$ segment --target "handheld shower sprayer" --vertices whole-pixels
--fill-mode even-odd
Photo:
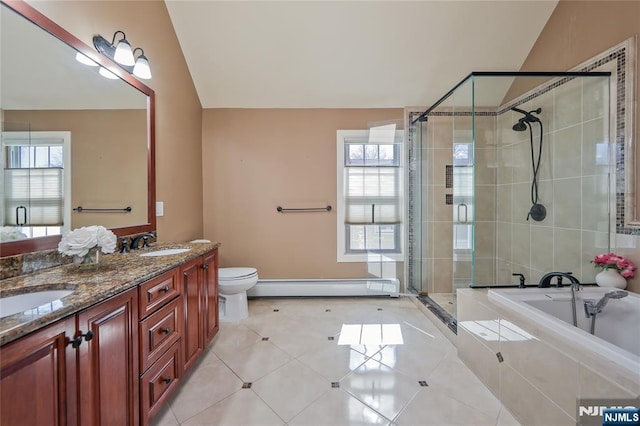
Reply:
[[[543,134],[543,125],[541,120],[533,114],[539,115],[543,110],[539,108],[528,112],[513,106],[511,110],[524,115],[513,125],[512,129],[519,132],[529,129],[531,152],[532,169],[533,175],[531,189],[531,198],[532,206],[527,216],[528,221],[530,217],[535,221],[541,221],[545,219],[546,215],[546,209],[543,205],[538,203],[538,186],[537,177],[539,169],[542,152]],[[531,123],[537,123],[540,127],[540,139],[537,162],[534,155],[533,140],[533,131]]]

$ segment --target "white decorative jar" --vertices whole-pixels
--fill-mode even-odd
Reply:
[[[615,269],[611,268],[607,268],[598,273],[595,278],[596,283],[601,287],[609,287],[621,289],[625,289],[627,286],[627,280]]]

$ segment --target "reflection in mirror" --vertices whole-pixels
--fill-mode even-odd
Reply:
[[[2,196],[0,200],[0,256],[4,256],[55,247],[59,238],[50,237],[81,226],[102,225],[112,229],[119,235],[155,230],[153,202],[153,91],[127,74],[115,68],[110,61],[95,54],[91,49],[24,3],[16,2],[9,7],[3,3],[0,7],[0,118],[2,137],[0,153]],[[100,70],[110,68],[115,79],[102,77]]]

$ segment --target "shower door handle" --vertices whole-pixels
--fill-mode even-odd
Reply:
[[[462,203],[457,205],[457,218],[459,223],[467,223],[468,221],[468,209],[466,204]],[[461,213],[462,210],[464,214],[464,219],[462,219],[463,217]]]

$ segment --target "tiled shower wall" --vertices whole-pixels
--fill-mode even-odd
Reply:
[[[496,120],[497,149],[496,168],[496,240],[495,283],[518,283],[511,273],[523,273],[529,283],[536,283],[549,270],[571,272],[583,282],[593,282],[596,271],[589,261],[597,254],[608,251],[610,218],[608,140],[608,81],[604,78],[577,78],[518,107],[527,110],[542,108],[540,116],[544,127],[542,155],[538,175],[539,202],[547,208],[547,217],[539,223],[527,218],[531,203],[531,188],[532,170],[529,131],[517,132],[511,128],[522,115],[509,110],[492,119]],[[534,154],[538,157],[539,127],[534,123]],[[490,167],[477,158],[478,167]],[[477,283],[487,277],[476,276]]]
[[[423,213],[422,224],[422,290],[431,293],[451,293],[453,278],[453,244],[452,240],[453,226],[452,205],[447,203],[447,195],[452,194],[452,189],[446,187],[446,166],[452,164],[453,129],[454,117],[450,116],[435,116],[429,117],[428,122],[418,124],[422,126],[423,131],[422,138],[422,209]]]

